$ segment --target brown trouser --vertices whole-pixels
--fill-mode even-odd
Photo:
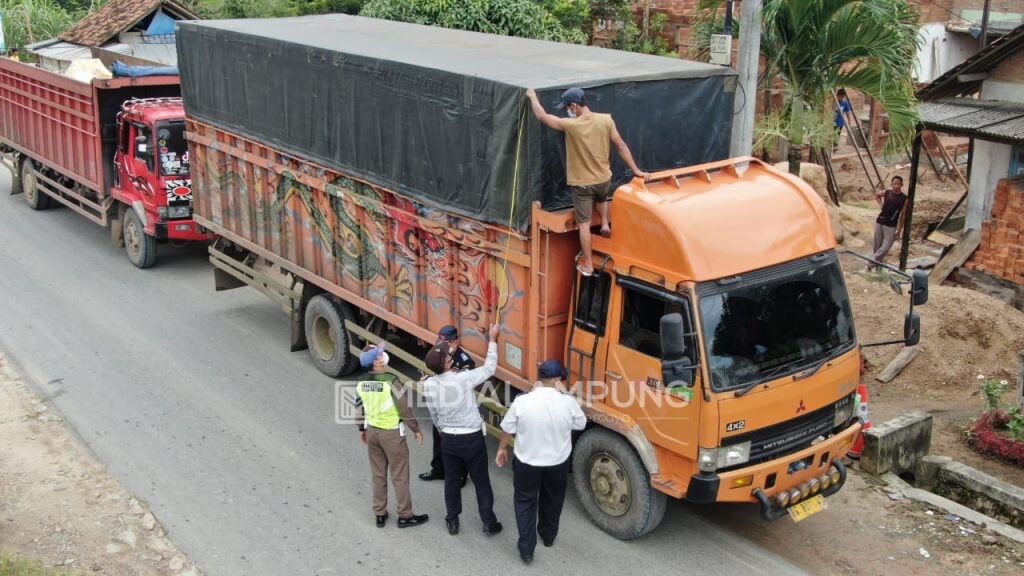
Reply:
[[[413,515],[409,482],[409,451],[405,438],[401,436],[398,429],[386,430],[367,426],[367,444],[371,471],[372,485],[373,508],[375,515],[386,515],[388,509],[387,498],[388,494],[387,479],[389,468],[397,502],[397,515],[402,518],[407,518]]]

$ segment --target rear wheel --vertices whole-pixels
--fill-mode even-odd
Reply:
[[[25,158],[22,163],[21,168],[21,182],[22,188],[27,204],[34,210],[44,210],[50,207],[52,202],[50,196],[39,190],[38,183],[38,179],[35,173],[34,167],[34,163],[30,158]]]
[[[131,262],[140,269],[144,269],[152,267],[156,261],[157,245],[156,241],[153,237],[146,234],[142,224],[134,210],[130,208],[125,212],[125,218],[123,226],[123,236],[126,252]]]
[[[578,498],[592,520],[604,531],[622,540],[631,540],[641,537],[656,528],[663,518],[667,501],[666,495],[651,487],[650,476],[632,446],[618,434],[603,428],[592,428],[584,432],[575,445],[573,455],[573,482]]]
[[[305,311],[305,333],[309,351],[314,363],[321,372],[333,378],[349,375],[358,368],[358,358],[349,352],[350,341],[348,332],[345,328],[345,320],[353,318],[346,305],[331,295],[319,294],[310,299]]]

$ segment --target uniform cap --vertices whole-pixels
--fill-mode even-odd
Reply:
[[[436,374],[440,374],[445,372],[445,359],[450,356],[450,348],[448,342],[443,341],[435,344],[425,357],[424,362],[427,368]]]
[[[564,366],[559,360],[554,359],[550,359],[545,361],[539,366],[538,375],[541,379],[558,378],[567,379],[567,373]]]
[[[459,331],[455,326],[451,325],[446,325],[439,330],[438,334],[438,338],[441,340],[450,342],[451,341],[459,338]]]

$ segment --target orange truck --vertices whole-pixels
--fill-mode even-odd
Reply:
[[[336,379],[357,371],[354,353],[366,341],[392,340],[389,350],[415,363],[417,351],[399,349],[400,337],[430,343],[444,324],[459,326],[462,346],[479,361],[485,353],[488,324],[500,322],[498,379],[505,384],[483,402],[492,410],[491,429],[514,391],[529,391],[545,358],[562,359],[590,422],[573,444],[573,484],[583,507],[598,526],[622,540],[640,537],[660,524],[669,497],[697,503],[755,503],[766,520],[789,514],[798,520],[823,509],[823,498],[842,488],[847,474],[841,461],[862,430],[855,409],[861,362],[851,308],[825,204],[808,184],[752,158],[727,159],[656,171],[648,181],[634,178],[618,187],[610,207],[613,237],[593,236],[596,274],[582,277],[573,264],[580,245],[571,208],[548,209],[540,199],[528,202],[526,226],[496,223],[456,213],[453,206],[424,202],[374,182],[374,174],[346,172],[232,122],[212,120],[199,99],[219,90],[191,84],[189,56],[181,57],[197,222],[220,237],[211,249],[218,289],[253,286],[280,303],[291,316],[293,351],[307,347],[317,368]],[[215,53],[196,34],[217,35],[222,25],[187,23],[178,32],[204,59]],[[905,340],[916,341],[918,322],[911,312]],[[923,303],[919,278],[914,280],[915,303]],[[322,61],[311,51],[303,53],[308,62]],[[516,111],[524,124],[537,121]]]

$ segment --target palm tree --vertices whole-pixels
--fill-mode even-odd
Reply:
[[[808,131],[815,125],[827,124],[835,107],[833,95],[839,87],[855,89],[876,99],[888,112],[890,131],[887,146],[894,150],[906,148],[912,138],[917,122],[916,104],[911,76],[917,45],[917,14],[907,0],[763,0],[761,52],[766,62],[763,78],[781,77],[786,83],[786,101],[783,114],[783,132],[790,145],[790,172],[798,174],[801,151]],[[713,0],[703,0],[701,6],[706,9],[713,9],[721,3]]]
[[[917,15],[907,0],[765,0],[761,51],[766,58],[768,77],[779,75],[787,83],[790,118],[787,138],[790,144],[790,171],[798,174],[800,154],[803,143],[803,114],[805,105],[821,115],[830,115],[834,105],[833,94],[838,87],[853,88],[876,99],[888,112],[890,132],[888,145],[894,149],[905,148],[914,133],[917,116],[911,73],[916,51]]]

